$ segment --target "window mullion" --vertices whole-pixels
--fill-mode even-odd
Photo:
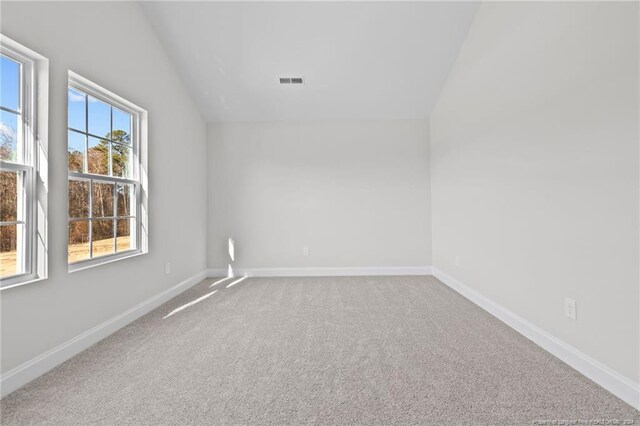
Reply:
[[[110,111],[109,129],[108,148],[108,175],[113,177],[113,151],[111,141],[114,137],[113,132],[113,108],[110,104],[109,112]]]
[[[107,141],[108,145],[108,161],[107,159],[108,165],[108,173],[109,177],[113,177],[113,150],[111,141]]]
[[[88,231],[89,253],[89,259],[93,258],[93,238],[92,234],[93,212],[92,208],[93,206],[93,180],[90,180],[89,187],[89,207],[88,205],[89,211]]]
[[[114,249],[114,253],[117,253],[117,218],[116,220],[117,214],[117,202],[118,184],[114,182],[113,199],[113,217],[112,221],[113,223],[113,231]]]
[[[4,221],[0,222],[0,226],[21,225],[24,225],[25,223],[26,222],[21,220],[17,220],[15,221]]]
[[[0,110],[12,113],[17,115],[21,115],[22,114],[20,106],[17,110],[15,110],[11,109],[7,107],[1,106],[0,105]]]
[[[83,172],[87,174],[89,170],[88,166],[89,156],[89,149],[88,134],[89,130],[88,125],[88,108],[89,100],[87,95],[85,93],[85,129],[86,133],[84,135],[84,140],[85,146],[84,155],[85,159],[83,167]]]

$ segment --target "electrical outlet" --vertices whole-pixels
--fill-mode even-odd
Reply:
[[[576,320],[576,303],[575,299],[569,298],[565,298],[564,308],[565,314],[565,316],[574,320]]]
[[[165,274],[167,274],[167,275],[171,273],[171,265],[168,261],[165,265]]]
[[[310,251],[309,247],[303,247],[303,256],[308,256],[310,255]]]

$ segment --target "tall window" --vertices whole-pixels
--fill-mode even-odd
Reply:
[[[45,220],[46,175],[40,173],[41,169],[46,170],[46,118],[46,114],[39,114],[38,104],[46,109],[48,68],[47,59],[0,34],[0,286],[4,288],[46,277],[46,234],[41,225]]]
[[[79,77],[70,77],[68,91],[68,248],[68,261],[71,269],[92,265],[142,252],[140,225],[141,196],[140,127],[140,110],[130,103]]]

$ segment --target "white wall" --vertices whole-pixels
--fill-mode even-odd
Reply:
[[[2,291],[2,373],[7,371],[107,320],[150,297],[206,269],[206,126],[184,89],[138,5],[134,3],[31,3],[3,2],[1,20],[3,34],[49,58],[50,62],[49,169],[50,185],[49,208],[49,280]],[[148,110],[149,116],[149,188],[150,250],[146,255],[70,274],[67,270],[66,251],[67,234],[66,93],[68,68]],[[164,262],[172,262],[172,274],[164,275]]]
[[[639,269],[638,30],[638,3],[488,2],[480,8],[431,119],[432,203],[434,266],[636,382],[639,380]],[[564,297],[577,299],[577,321],[563,315]]]
[[[226,237],[234,237],[237,248],[237,268],[361,267],[428,266],[431,262],[429,206],[428,128],[425,120],[402,120],[398,121],[340,121],[209,124],[209,268],[223,268],[227,266]],[[310,257],[303,257],[303,247],[310,247]]]

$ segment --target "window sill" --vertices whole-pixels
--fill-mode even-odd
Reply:
[[[36,275],[29,275],[25,276],[15,277],[21,279],[17,280],[10,279],[8,283],[0,285],[0,291],[8,290],[9,289],[19,287],[25,285],[37,283],[43,281],[47,279],[47,277],[40,277]]]
[[[133,250],[135,251],[130,251],[112,255],[81,261],[68,265],[68,272],[71,273],[93,268],[103,265],[119,261],[136,257],[147,254],[147,251]]]

